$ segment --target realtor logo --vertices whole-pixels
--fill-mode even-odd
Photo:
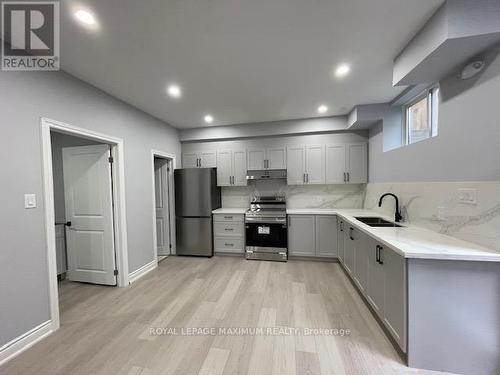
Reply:
[[[2,53],[1,70],[22,71],[59,70],[59,2],[55,1],[36,2],[16,1],[2,1]]]

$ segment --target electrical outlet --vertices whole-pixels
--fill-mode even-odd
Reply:
[[[477,205],[477,196],[478,192],[477,189],[465,188],[460,188],[462,189],[458,189],[458,201],[463,204],[466,204]]]

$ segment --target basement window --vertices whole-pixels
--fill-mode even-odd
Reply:
[[[405,144],[411,144],[436,136],[438,132],[438,118],[439,96],[439,87],[434,86],[426,90],[404,106],[405,118]]]

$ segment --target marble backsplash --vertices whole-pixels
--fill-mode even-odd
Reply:
[[[408,222],[441,233],[458,238],[500,251],[500,182],[422,182],[417,183],[371,183],[366,185],[364,208],[372,209],[391,216],[394,214],[394,199],[390,197],[385,198],[382,207],[378,208],[378,201],[381,195],[386,192],[391,192],[397,195],[403,208],[403,215]],[[459,201],[459,189],[477,189],[477,204],[466,204]]]
[[[222,191],[222,207],[248,207],[251,197],[258,195],[286,194],[288,208],[363,208],[372,209],[390,216],[394,215],[394,199],[387,197],[379,209],[378,204],[379,197],[386,192],[393,192],[399,197],[405,220],[416,225],[500,251],[500,182],[438,182],[400,183],[374,183],[355,185],[316,185],[300,186],[288,185],[282,180],[271,180],[267,181],[252,181],[245,187],[225,187]],[[477,189],[477,204],[463,204],[458,199],[458,189]]]
[[[222,191],[222,207],[248,207],[252,197],[256,195],[262,195],[260,196],[279,194],[285,194],[287,198],[287,207],[292,208],[362,208],[364,200],[365,184],[353,185],[307,185],[303,186],[295,185],[287,185],[284,180],[261,180],[249,182],[248,186],[244,187],[224,187]]]

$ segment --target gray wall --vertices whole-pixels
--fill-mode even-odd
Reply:
[[[441,82],[441,102],[439,110],[438,136],[424,141],[385,152],[383,150],[384,136],[381,123],[370,130],[369,151],[369,182],[458,181],[500,181],[499,153],[500,145],[500,122],[498,114],[500,91],[500,47],[496,46],[486,54],[487,67],[477,76],[468,80],[460,80],[454,73]]]
[[[0,173],[2,180],[0,187],[1,206],[0,215],[1,240],[0,263],[0,346],[49,319],[49,305],[43,199],[40,127],[40,117],[43,116],[73,125],[124,139],[126,196],[128,235],[129,271],[133,271],[153,260],[154,252],[153,245],[151,155],[151,148],[180,155],[180,146],[178,132],[164,123],[62,72],[2,72],[0,74],[0,107],[2,134],[0,138]],[[29,210],[23,209],[23,197],[24,193],[36,193],[39,207]]]

